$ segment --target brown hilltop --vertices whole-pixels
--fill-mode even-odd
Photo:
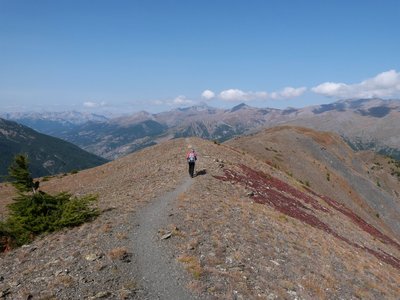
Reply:
[[[135,255],[134,250],[137,216],[145,206],[188,180],[185,159],[188,144],[194,145],[200,156],[196,168],[199,174],[185,192],[179,194],[169,212],[169,223],[159,231],[171,230],[171,238],[163,242],[167,252],[173,255],[175,261],[187,269],[188,288],[203,299],[333,299],[337,298],[394,299],[400,294],[400,248],[397,229],[391,222],[399,202],[393,195],[392,177],[383,157],[355,153],[342,142],[339,136],[317,132],[302,128],[281,127],[268,130],[256,135],[240,138],[221,145],[195,138],[189,140],[178,139],[145,149],[102,166],[40,183],[46,191],[68,190],[76,194],[98,193],[103,214],[92,223],[41,238],[29,245],[4,255],[1,259],[0,293],[8,292],[6,299],[25,299],[30,295],[40,299],[45,297],[58,299],[100,297],[127,299],[143,298],[145,289],[134,259],[127,263],[126,256]],[[374,197],[377,192],[393,199],[392,216],[386,216],[386,210],[378,210],[364,197],[367,192]],[[386,180],[381,182],[381,189],[375,190],[377,175]],[[365,191],[355,189],[358,182]],[[378,164],[383,168],[370,169]],[[349,183],[349,175],[356,179]]]

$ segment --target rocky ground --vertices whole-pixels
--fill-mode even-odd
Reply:
[[[204,146],[205,163],[211,176],[198,177],[190,192],[180,200],[182,232],[185,232],[180,251],[184,252],[183,257],[198,267],[193,275],[201,278],[193,288],[210,293],[216,299],[397,299],[400,292],[400,248],[397,240],[392,245],[382,237],[379,238],[358,224],[350,217],[339,211],[318,196],[308,192],[308,188],[280,171],[260,162],[249,155],[226,146],[210,147]],[[387,259],[372,255],[368,248],[391,255]],[[244,169],[239,165],[246,165],[249,169]]]
[[[173,261],[176,272],[171,272],[170,280],[175,282],[177,276],[190,297],[204,299],[397,299],[400,294],[400,248],[397,240],[376,228],[357,222],[346,209],[319,195],[281,171],[235,148],[193,138],[189,141],[181,139],[146,149],[97,168],[84,171],[72,175],[55,177],[41,183],[43,190],[50,192],[65,190],[76,194],[97,193],[102,213],[94,222],[39,238],[32,243],[0,256],[0,296],[5,299],[157,299],[150,287],[143,278],[144,265],[139,254],[144,232],[138,233],[147,209],[169,194],[171,202],[158,213],[165,220],[147,233],[159,248],[154,261]],[[200,155],[196,165],[197,177],[189,180],[184,159],[189,143],[195,146]],[[2,204],[9,202],[8,188],[1,186]]]
[[[187,144],[183,139],[159,147],[156,151],[148,149],[141,152],[95,169],[86,170],[72,175],[55,177],[41,183],[41,188],[49,193],[64,190],[79,195],[90,193],[99,195],[99,203],[102,213],[96,220],[76,228],[68,229],[39,238],[31,244],[2,255],[0,262],[0,297],[7,299],[90,299],[104,298],[125,299],[142,299],[147,292],[145,287],[139,285],[140,280],[133,250],[136,246],[135,236],[137,223],[137,213],[151,201],[173,190],[187,177],[185,159]],[[3,205],[8,202],[10,187],[3,187]],[[148,232],[149,237],[159,233]]]

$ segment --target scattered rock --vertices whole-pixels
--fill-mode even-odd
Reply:
[[[243,295],[239,294],[239,292],[235,290],[233,292],[232,299],[239,300],[244,300],[244,299]]]
[[[248,191],[246,195],[249,197],[250,197],[254,196],[254,192],[253,191],[249,191],[249,193]]]
[[[38,248],[35,246],[33,246],[29,244],[27,245],[25,245],[21,246],[21,248],[29,250],[29,252],[32,252],[36,250]]]
[[[124,289],[119,290],[118,292],[120,299],[130,299],[132,295],[132,292],[130,290]]]
[[[127,263],[131,262],[132,254],[130,253],[126,253],[122,255],[120,259],[121,261]]]
[[[286,292],[293,297],[297,297],[297,293],[294,291],[290,290]]]
[[[274,294],[272,293],[268,295],[267,298],[269,300],[277,299],[278,297]]]
[[[227,264],[233,264],[234,261],[232,257],[226,257],[225,262]]]
[[[164,234],[161,238],[162,240],[169,239],[172,235],[172,233],[170,232],[168,232]]]
[[[11,292],[9,288],[8,288],[4,289],[4,290],[0,292],[0,298],[1,298],[5,297],[4,298],[8,295],[12,293]]]
[[[100,292],[98,293],[94,296],[87,298],[91,300],[106,298],[111,296],[111,292],[107,291],[108,292]]]
[[[277,262],[273,260],[269,260],[277,266],[279,266],[281,265]]]
[[[97,266],[96,270],[99,271],[101,271],[107,268],[107,264],[102,264],[98,266]]]
[[[100,258],[100,256],[98,254],[92,253],[87,255],[86,254],[85,259],[88,261],[94,261]]]

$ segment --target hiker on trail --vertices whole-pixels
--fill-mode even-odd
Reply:
[[[194,175],[195,163],[197,159],[197,155],[194,149],[192,149],[187,153],[186,158],[189,165],[189,174],[193,179]]]

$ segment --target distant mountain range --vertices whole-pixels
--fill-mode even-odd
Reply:
[[[390,100],[372,99],[364,100],[350,100],[340,101],[330,104],[307,108],[303,109],[295,118],[286,123],[308,127],[319,130],[335,132],[342,136],[354,150],[365,150],[370,149],[382,154],[393,156],[400,160],[400,136],[398,128],[400,128],[400,100]]]
[[[30,163],[30,169],[34,177],[50,175],[84,169],[100,165],[108,161],[107,160],[83,150],[77,146],[63,140],[37,132],[30,128],[12,121],[5,120],[0,118],[0,176],[7,175],[9,166],[12,162],[16,154],[22,153],[27,155]]]
[[[205,104],[154,114],[146,112],[140,112],[132,115],[109,119],[101,116],[77,113],[39,114],[10,114],[5,117],[24,124],[44,133],[58,137],[75,144],[90,152],[108,159],[113,159],[140,149],[172,138],[181,137],[196,136],[221,142],[236,136],[257,131],[263,128],[286,124],[298,125],[315,129],[334,132],[344,137],[355,150],[372,149],[383,154],[388,154],[400,159],[400,136],[397,130],[400,126],[400,100],[362,99],[355,100],[344,100],[333,103],[296,109],[296,108],[279,109],[251,107],[243,103],[227,110],[210,107]]]

